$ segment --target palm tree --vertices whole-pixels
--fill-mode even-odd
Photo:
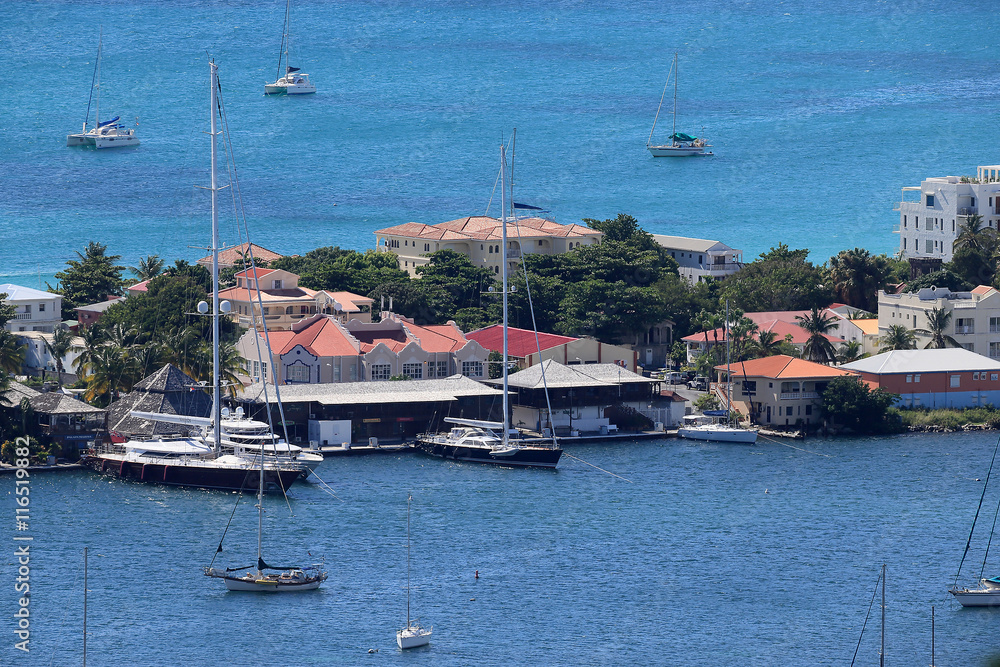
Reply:
[[[73,347],[72,350],[80,353],[76,360],[74,365],[76,374],[81,378],[87,375],[100,347],[105,343],[106,339],[103,329],[97,326],[91,326],[81,331],[80,335],[84,344]]]
[[[836,359],[836,351],[826,334],[837,325],[836,318],[826,315],[814,306],[808,316],[795,316],[799,326],[810,334],[803,348],[803,356],[812,361],[820,363],[828,363]]]
[[[998,244],[997,231],[991,227],[983,226],[983,219],[981,215],[976,214],[968,217],[965,223],[960,227],[960,231],[953,244],[953,249],[957,250],[965,248],[980,253],[986,251],[991,254]]]
[[[138,265],[128,268],[136,277],[141,282],[149,280],[161,274],[164,268],[165,261],[154,254],[139,260]]]
[[[27,347],[21,343],[20,339],[4,329],[0,329],[0,371],[12,374],[17,374],[21,373],[25,358]]]
[[[920,333],[929,334],[930,340],[924,349],[940,349],[948,347],[961,347],[961,344],[951,336],[945,333],[950,323],[953,314],[944,308],[935,308],[931,310],[925,310],[924,312],[928,319],[928,330],[918,330]]]
[[[827,276],[837,298],[850,305],[871,312],[877,311],[877,291],[887,288],[892,276],[892,267],[888,258],[884,255],[872,256],[866,249],[857,248],[843,251],[836,256],[830,258]]]
[[[842,342],[837,354],[837,361],[842,364],[852,362],[863,358],[868,355],[862,351],[862,344],[855,340]]]
[[[59,386],[62,386],[62,374],[65,370],[64,365],[64,360],[66,355],[74,346],[74,335],[67,327],[59,327],[53,333],[51,343],[48,339],[43,339],[44,345],[46,350],[53,358],[56,367]]]
[[[755,352],[758,357],[767,357],[776,355],[781,353],[781,345],[783,341],[778,336],[773,330],[759,330],[755,348]]]
[[[98,348],[89,366],[90,373],[84,378],[88,385],[84,396],[86,400],[105,405],[117,399],[122,391],[130,391],[135,382],[136,372],[136,365],[128,350],[112,344],[107,344]]]
[[[914,333],[903,325],[890,325],[887,330],[887,333],[879,339],[879,351],[885,351],[915,349],[916,345],[916,337]]]
[[[724,320],[723,316],[717,313],[711,313],[703,309],[693,320],[696,326],[701,327],[704,333],[705,341],[705,352],[711,355],[718,364],[718,330],[722,325]],[[708,336],[711,330],[715,340],[715,348],[710,348]]]

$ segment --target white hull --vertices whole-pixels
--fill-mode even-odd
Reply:
[[[703,425],[691,427],[683,427],[678,430],[678,437],[695,440],[749,444],[755,443],[758,434],[754,431],[721,425]]]
[[[429,643],[432,632],[431,628],[422,628],[418,626],[410,626],[410,627],[397,631],[397,643],[400,649],[408,649],[423,646]]]
[[[979,607],[1000,606],[1000,589],[994,588],[985,588],[983,589],[951,589],[950,591],[959,603],[964,607]]]
[[[116,134],[101,136],[96,136],[91,133],[84,134],[80,133],[76,134],[67,135],[67,141],[66,145],[69,147],[80,146],[92,146],[98,149],[137,146],[140,144],[138,137],[131,133],[127,134]]]
[[[286,94],[291,95],[316,93],[316,87],[307,79],[291,82],[286,82],[285,77],[273,83],[265,84],[265,94],[271,95],[274,94]]]
[[[679,146],[665,145],[655,146],[651,145],[647,147],[653,157],[684,157],[714,155],[711,151],[704,150],[709,146]]]

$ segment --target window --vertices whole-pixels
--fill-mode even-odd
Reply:
[[[950,388],[956,388],[960,387],[960,374],[954,374],[950,376]]]
[[[911,374],[907,374],[905,380],[906,383],[912,383],[913,379],[913,375]]]
[[[756,392],[756,381],[742,381],[742,392],[745,394],[752,394]]]
[[[267,380],[267,363],[265,362],[261,362],[261,378],[262,382],[266,382]]]
[[[991,317],[989,319],[990,333],[995,333],[1000,332],[1000,317]]]
[[[926,207],[930,208],[934,207],[935,201],[934,195],[932,195],[928,194],[927,196],[926,194]]]
[[[282,280],[274,280],[273,283],[273,289],[282,289]]]
[[[358,380],[358,370],[357,366],[352,364],[349,369],[349,380],[353,382]]]
[[[302,364],[296,364],[286,368],[286,382],[299,382],[308,383],[310,380],[310,367]]]
[[[448,373],[448,361],[428,362],[428,377],[438,377],[440,378],[447,377]]]
[[[980,378],[980,373],[978,372],[974,372],[973,375],[973,380],[979,380]],[[984,375],[984,380],[985,378],[985,373]]]
[[[925,254],[929,254],[933,253],[933,244],[932,240],[926,240],[925,243]]]
[[[402,366],[402,373],[412,379],[423,379],[423,364],[418,362],[419,363],[404,363]]]
[[[425,252],[431,251],[430,250],[430,244],[428,243],[427,242],[424,246],[424,248]]]
[[[812,414],[812,404],[807,404],[805,407],[805,414],[808,416]]]
[[[371,366],[371,380],[375,381],[378,380],[388,380],[391,375],[391,366],[387,364],[377,364]]]
[[[915,374],[914,377],[914,383],[919,383],[920,381],[920,374]]]
[[[38,303],[38,313],[45,312],[45,305],[44,303],[40,303],[39,305]]]
[[[335,361],[333,365],[333,382],[338,383],[342,382],[341,367],[340,363]]]
[[[265,316],[269,314],[269,307],[263,307],[263,315],[265,315]]]
[[[925,229],[928,230],[933,230],[933,219],[928,217],[929,218],[925,218]]]
[[[961,345],[963,348],[971,352],[975,351],[974,346],[975,348],[974,343],[969,343]]]
[[[464,361],[462,364],[462,375],[470,378],[481,377],[483,376],[483,363],[478,361]]]
[[[542,246],[543,244],[543,240],[538,240],[538,246]]]
[[[991,381],[997,381],[998,379],[998,374],[996,373],[992,373],[990,377]]]
[[[698,263],[700,264],[703,263],[703,255],[699,255]]]
[[[993,359],[1000,359],[1000,342],[989,342],[989,357]]]
[[[906,228],[907,224],[907,217],[905,214],[903,217],[903,227]]]
[[[260,366],[259,361],[255,360],[253,362],[253,374],[254,378],[259,378],[260,373],[259,364]]]

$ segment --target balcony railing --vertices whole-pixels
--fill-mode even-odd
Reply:
[[[797,391],[793,392],[781,392],[779,396],[780,401],[781,400],[815,399],[819,397],[819,393],[814,391]]]
[[[974,334],[974,326],[955,326],[955,334]]]
[[[14,319],[17,320],[28,320],[32,319],[32,313],[16,313]]]
[[[970,216],[976,214],[976,209],[969,207],[959,207],[957,210],[957,215],[962,216]]]

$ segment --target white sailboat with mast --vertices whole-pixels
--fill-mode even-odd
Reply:
[[[422,627],[418,620],[410,618],[410,592],[411,588],[410,577],[410,552],[411,548],[410,531],[410,505],[413,498],[410,494],[407,501],[407,578],[406,627],[397,631],[397,643],[400,649],[414,648],[428,644],[432,633],[432,627]]]
[[[677,103],[677,83],[678,55],[675,51],[673,63],[664,88],[654,121],[646,146],[653,157],[683,157],[713,155],[711,151],[705,150],[712,147],[702,139],[682,133],[678,133],[676,129]],[[653,135],[666,92],[670,82],[671,74],[674,82],[672,118],[673,116],[672,134],[668,137],[672,143],[655,145],[651,143]]]
[[[989,546],[992,542],[993,533],[991,532],[984,554],[978,580],[978,587],[965,586],[960,588],[958,582],[965,559],[970,549],[975,529],[986,495],[994,466],[1000,446],[1000,437],[997,443],[986,478],[981,496],[954,583],[949,591],[963,607],[991,607],[1000,606],[1000,577],[984,578],[986,564],[989,554]],[[1000,514],[1000,501],[998,501],[997,514]]]
[[[725,423],[706,423],[691,425],[685,425],[678,429],[678,436],[687,439],[745,444],[755,444],[758,433],[753,430],[741,428],[734,424],[731,399],[732,387],[730,360],[730,346],[729,303],[727,300],[725,317],[726,365],[727,384],[725,394]]]
[[[309,75],[301,72],[299,68],[290,66],[288,58],[290,37],[289,27],[290,23],[290,0],[286,0],[286,8],[281,46],[279,53],[277,79],[272,83],[265,84],[265,94],[269,95],[278,94],[286,94],[291,95],[316,93],[316,86],[309,80]],[[284,62],[284,73],[282,73],[282,62]]]
[[[221,539],[210,565],[204,568],[204,574],[209,577],[223,579],[228,590],[234,591],[283,592],[296,592],[316,589],[327,579],[327,573],[319,563],[307,567],[293,566],[271,566],[263,560],[263,526],[266,448],[261,446],[255,456],[258,469],[257,507],[258,515],[257,546],[257,560],[256,565],[219,569],[213,567],[215,559],[222,550]],[[211,114],[213,225],[213,274],[218,276],[218,250],[219,246],[218,227],[214,203],[217,190],[215,180],[216,95],[217,87],[217,66],[212,60],[210,64],[211,78]],[[221,442],[220,386],[217,381],[215,389],[214,442],[217,448]],[[218,293],[216,289],[214,296],[214,312],[219,313]],[[217,343],[214,349],[216,370],[219,363],[219,351]],[[215,337],[218,341],[218,317],[214,322]]]
[[[67,135],[67,147],[90,146],[98,149],[134,146],[138,146],[140,142],[133,128],[126,129],[118,123],[120,117],[116,116],[110,120],[101,123],[99,112],[101,85],[101,74],[100,70],[102,55],[103,31],[101,27],[99,35],[99,41],[94,73],[86,115],[81,133]],[[95,110],[95,126],[88,130],[90,102],[94,97],[95,88],[97,92]]]

